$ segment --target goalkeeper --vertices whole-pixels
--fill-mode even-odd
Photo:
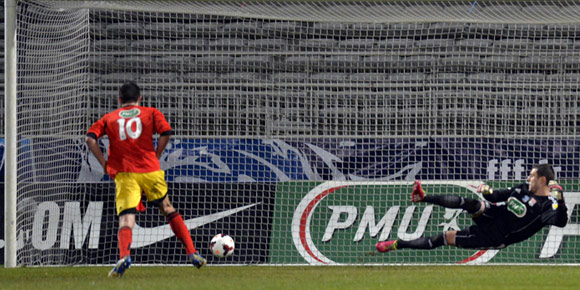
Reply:
[[[426,195],[422,189],[419,181],[415,181],[411,198],[413,202],[424,202],[438,205],[448,208],[465,210],[471,215],[475,224],[459,231],[447,231],[434,237],[424,237],[409,241],[401,240],[384,241],[377,243],[376,248],[379,252],[386,252],[408,248],[430,250],[444,245],[448,245],[471,249],[500,249],[510,245],[527,239],[547,225],[553,225],[564,228],[568,219],[562,188],[554,180],[555,176],[552,166],[544,163],[533,167],[527,179],[528,183],[524,183],[514,188],[495,190],[486,185],[479,186],[478,192],[484,195],[485,201],[458,196],[444,195]]]
[[[120,108],[105,115],[91,126],[87,133],[86,142],[90,150],[95,156],[108,175],[115,181],[116,193],[115,203],[119,220],[118,243],[120,259],[110,272],[108,276],[121,276],[131,265],[130,253],[132,240],[132,230],[135,224],[135,217],[138,210],[144,210],[141,200],[142,191],[150,202],[159,207],[160,212],[166,217],[171,229],[182,243],[193,265],[199,268],[206,264],[206,260],[195,249],[189,231],[185,225],[182,217],[172,205],[167,194],[168,189],[164,177],[164,171],[160,169],[159,158],[171,138],[171,127],[162,113],[154,108],[139,106],[141,100],[140,89],[135,83],[130,82],[122,85],[119,91],[119,99]],[[109,157],[106,161],[97,142],[104,135],[108,136],[110,144],[109,149]],[[158,145],[155,150],[152,136],[156,132],[160,134]]]

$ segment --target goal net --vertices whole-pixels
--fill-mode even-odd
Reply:
[[[85,132],[94,121],[118,107],[117,90],[125,81],[135,81],[142,89],[143,105],[156,107],[165,114],[175,133],[161,160],[173,205],[180,211],[198,249],[210,264],[450,264],[458,263],[545,264],[578,264],[580,225],[578,221],[580,154],[580,4],[572,1],[386,1],[62,1],[18,0],[17,100],[18,120],[17,264],[26,265],[112,264],[118,259],[114,185],[84,144]],[[479,198],[473,189],[483,182],[499,188],[523,183],[533,163],[552,163],[566,195],[570,219],[566,228],[546,227],[530,239],[502,250],[478,251],[444,247],[431,251],[399,251],[385,255],[368,254],[379,240],[411,239],[466,227],[473,222],[465,212],[409,202],[412,181],[420,178],[429,194],[456,194]],[[188,264],[184,251],[156,207],[148,205],[146,213],[138,214],[133,236],[132,259],[137,264]],[[229,234],[236,242],[236,253],[227,259],[212,258],[208,242],[217,233]],[[99,140],[105,154],[108,150],[108,138]]]

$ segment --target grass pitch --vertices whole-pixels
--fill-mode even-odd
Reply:
[[[0,268],[0,289],[181,289],[291,289],[295,290],[310,289],[438,289],[580,289],[580,267],[549,266],[380,266],[365,267],[361,266],[318,267],[273,267],[251,266],[229,267],[207,267],[199,270],[192,267],[154,267],[132,266],[122,278],[106,278],[110,267],[62,267],[24,268],[10,269]]]

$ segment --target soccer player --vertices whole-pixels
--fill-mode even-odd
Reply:
[[[188,256],[195,267],[200,268],[206,264],[206,260],[196,251],[189,232],[181,216],[172,205],[167,194],[168,189],[164,177],[164,171],[160,169],[159,159],[170,139],[172,133],[171,128],[164,115],[155,108],[139,106],[141,100],[140,89],[135,83],[131,82],[122,85],[119,90],[119,109],[105,115],[91,126],[87,133],[86,142],[88,147],[111,178],[115,180],[116,194],[116,211],[119,219],[118,243],[120,259],[108,275],[121,277],[131,264],[130,251],[132,240],[132,230],[135,224],[135,214],[143,206],[140,199],[143,191],[147,200],[159,208],[160,212],[166,216],[172,230],[183,245]],[[108,136],[110,144],[108,161],[104,157],[97,142],[104,134]],[[153,138],[154,132],[159,134],[158,146],[154,149]]]
[[[434,204],[453,209],[462,209],[470,213],[475,224],[459,231],[447,231],[434,237],[424,237],[409,241],[401,240],[382,241],[376,244],[376,249],[380,252],[386,252],[408,248],[429,250],[445,245],[457,246],[461,248],[478,249],[500,249],[510,245],[527,239],[547,225],[565,226],[568,220],[566,207],[563,196],[563,190],[554,180],[555,176],[552,166],[545,164],[534,166],[527,179],[528,183],[524,183],[514,188],[495,190],[484,184],[477,189],[485,199],[484,201],[459,196],[445,195],[425,195],[419,181],[415,181],[411,197],[413,202],[422,202]]]

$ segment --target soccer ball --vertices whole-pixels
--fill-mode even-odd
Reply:
[[[235,247],[234,241],[230,236],[221,234],[217,234],[217,235],[213,237],[210,244],[210,248],[214,256],[221,258],[229,257],[233,254]]]

